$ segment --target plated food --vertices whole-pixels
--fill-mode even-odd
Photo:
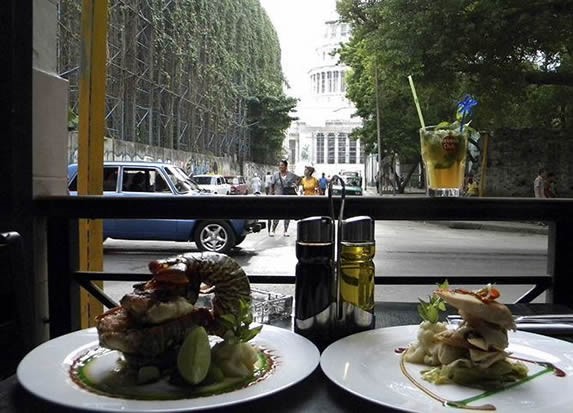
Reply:
[[[252,321],[250,287],[246,274],[234,260],[223,254],[205,252],[183,254],[171,258],[150,262],[149,267],[152,274],[151,280],[135,285],[133,291],[125,295],[120,301],[121,305],[106,312],[97,318],[97,330],[100,347],[109,350],[114,350],[120,354],[117,371],[106,383],[100,384],[85,380],[80,383],[101,392],[109,392],[111,388],[123,388],[121,396],[137,397],[140,393],[136,386],[162,381],[184,389],[173,393],[189,395],[206,393],[201,388],[208,386],[207,393],[233,390],[237,384],[243,385],[258,379],[272,367],[272,358],[262,350],[252,346],[249,341],[257,335],[262,326],[251,328]],[[213,293],[211,308],[197,306],[199,292]],[[89,376],[89,370],[77,368],[76,379]],[[79,364],[88,366],[94,355],[89,356]]]
[[[510,359],[510,355],[506,350],[508,346],[508,330],[515,330],[515,324],[510,310],[497,300],[500,296],[499,290],[491,285],[475,291],[460,289],[450,289],[445,283],[434,292],[428,303],[422,301],[418,309],[424,320],[420,325],[416,341],[410,345],[404,355],[405,361],[430,366],[422,374],[423,379],[436,384],[455,383],[463,385],[487,389],[495,389],[525,379],[528,373],[528,368],[522,361]],[[446,304],[456,308],[464,321],[455,329],[448,328],[446,323],[438,321],[437,312],[445,309]]]

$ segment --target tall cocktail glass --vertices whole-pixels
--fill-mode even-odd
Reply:
[[[448,128],[428,127],[420,129],[421,151],[426,173],[427,190],[428,196],[439,197],[458,197],[463,186],[468,142],[468,136],[469,132],[467,127],[462,131],[458,128]]]

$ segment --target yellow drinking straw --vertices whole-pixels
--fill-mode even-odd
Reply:
[[[408,77],[413,96],[417,110],[417,111],[420,121],[422,129],[425,129],[425,124],[421,110],[418,98],[416,92],[412,77],[410,74]]]

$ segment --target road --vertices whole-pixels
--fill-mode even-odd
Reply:
[[[412,221],[378,221],[375,229],[377,253],[375,257],[376,275],[380,277],[395,277],[413,275],[463,276],[470,275],[539,275],[546,274],[547,236],[535,234],[451,228],[431,223]],[[296,222],[291,222],[290,237],[277,236],[269,237],[265,231],[247,236],[246,240],[229,254],[245,269],[247,274],[293,275],[296,263],[295,251],[296,233]],[[136,272],[147,273],[147,263],[151,260],[196,250],[193,243],[109,240],[104,243],[104,270],[115,272]],[[418,297],[426,297],[432,288],[428,286],[376,286],[376,299],[388,301],[416,301]],[[526,292],[530,286],[504,286],[503,291],[503,301],[510,303]],[[105,291],[117,300],[132,287],[130,283],[110,283],[105,284]],[[288,294],[294,294],[294,287],[289,285],[259,285],[263,289]],[[540,297],[536,302],[543,302],[544,298]]]

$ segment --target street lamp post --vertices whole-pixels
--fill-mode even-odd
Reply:
[[[377,136],[378,158],[378,163],[377,167],[376,180],[377,191],[380,196],[382,192],[381,189],[381,175],[380,173],[382,161],[382,143],[380,123],[380,113],[379,90],[378,73],[377,64],[375,64],[375,76],[376,110],[376,114]]]

